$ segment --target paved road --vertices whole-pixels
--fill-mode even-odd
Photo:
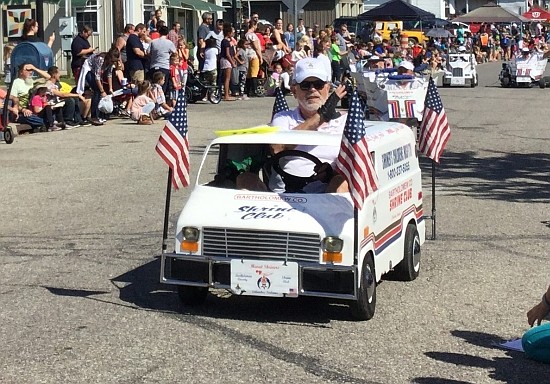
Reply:
[[[496,82],[500,63],[480,65],[480,87],[472,89],[441,89],[453,132],[437,178],[438,240],[425,243],[420,277],[412,283],[384,281],[379,285],[376,316],[369,322],[350,322],[346,307],[320,300],[264,300],[253,298],[236,298],[222,292],[210,296],[204,309],[192,311],[182,307],[172,289],[158,283],[166,168],[153,150],[161,125],[145,127],[122,121],[64,132],[22,136],[13,145],[0,144],[0,224],[0,382],[5,383],[333,383],[541,383],[548,379],[548,367],[525,360],[521,354],[495,349],[492,343],[519,336],[527,329],[525,311],[538,300],[549,282],[550,216],[550,133],[545,119],[550,91],[537,89],[501,89]],[[258,99],[245,102],[190,105],[189,110],[193,166],[195,170],[203,147],[213,136],[213,129],[251,126],[268,121],[273,99]],[[189,193],[186,189],[173,194],[171,221],[175,220]],[[429,210],[430,186],[425,184],[425,196]]]

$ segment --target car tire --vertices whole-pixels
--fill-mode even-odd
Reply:
[[[204,303],[207,297],[209,291],[207,287],[203,287],[187,286],[181,285],[177,287],[178,291],[178,295],[180,300],[184,305],[189,306],[196,306],[200,305]]]
[[[360,285],[357,290],[358,294],[357,300],[356,300],[350,304],[350,310],[353,319],[362,321],[371,319],[375,315],[376,299],[376,280],[375,267],[372,253],[369,252],[363,259],[361,274],[359,279]]]
[[[395,267],[394,276],[398,279],[404,281],[413,281],[418,277],[420,270],[421,251],[420,242],[420,238],[415,224],[409,223],[407,226],[405,233],[404,248],[404,256],[402,261]]]
[[[14,136],[13,132],[11,128],[7,127],[4,131],[4,139],[7,145],[8,144],[12,144],[14,141]]]
[[[505,88],[509,88],[511,85],[511,81],[509,77],[507,76],[506,76],[501,79],[501,86]]]

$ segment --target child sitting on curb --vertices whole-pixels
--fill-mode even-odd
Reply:
[[[164,73],[158,71],[153,74],[152,80],[153,82],[149,96],[152,98],[155,103],[155,108],[151,116],[155,119],[160,116],[164,117],[168,117],[171,113],[173,109],[166,101],[165,95],[162,87],[166,80]]]
[[[149,125],[153,123],[151,115],[155,107],[154,101],[148,96],[151,89],[151,85],[149,81],[146,80],[138,85],[138,96],[134,100],[131,110],[131,118],[141,125]]]

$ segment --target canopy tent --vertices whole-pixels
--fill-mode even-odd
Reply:
[[[530,10],[522,14],[522,16],[527,18],[533,21],[539,22],[546,21],[550,19],[550,12],[547,11],[543,9],[536,7],[532,7]]]
[[[434,19],[435,15],[410,4],[409,4],[402,0],[391,0],[383,4],[357,16],[359,20],[386,21],[421,21]]]
[[[452,20],[453,22],[476,23],[517,23],[527,22],[531,21],[527,18],[512,12],[492,2],[491,2]]]

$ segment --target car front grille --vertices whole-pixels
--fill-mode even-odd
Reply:
[[[212,256],[251,259],[267,259],[293,261],[308,261],[318,262],[320,253],[320,236],[317,234],[305,233],[244,230],[209,227],[203,228],[202,253],[205,256]]]
[[[453,77],[462,77],[463,75],[463,69],[461,68],[453,68],[452,74],[453,72]]]

